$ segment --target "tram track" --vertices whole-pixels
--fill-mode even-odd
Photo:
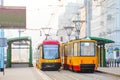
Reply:
[[[36,76],[37,80],[54,80],[52,78],[47,75],[42,71],[38,69],[34,68],[32,71],[35,76]]]
[[[120,76],[115,74],[109,73],[108,72],[96,71],[96,74],[99,75],[104,76],[108,78],[108,77],[112,77],[111,78],[110,80],[120,80]]]
[[[54,80],[78,80],[78,79],[72,76],[64,74],[62,71],[62,73],[58,71],[45,71],[45,74]]]
[[[120,75],[112,73],[100,71],[96,71],[96,72],[104,74],[108,74],[113,76],[120,77]]]
[[[92,73],[84,73],[74,72],[67,70],[64,70],[60,71],[44,71],[45,74],[53,80],[82,80],[80,79],[85,80],[89,80],[87,79],[92,80],[120,80],[120,77],[105,73],[96,72]]]

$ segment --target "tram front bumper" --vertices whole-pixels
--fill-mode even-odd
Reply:
[[[59,69],[61,65],[61,63],[42,63],[42,68],[45,69]]]
[[[93,72],[95,68],[95,64],[81,64],[80,67],[81,71],[86,70],[87,71],[88,70],[92,70]]]

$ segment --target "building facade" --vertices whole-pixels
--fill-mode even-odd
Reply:
[[[59,16],[58,24],[59,30],[58,35],[63,37],[63,42],[69,41],[68,40],[68,36],[65,29],[63,28],[66,27],[71,27],[69,26],[74,27],[75,27],[75,24],[73,23],[73,19],[75,19],[76,14],[81,12],[79,12],[81,6],[83,6],[81,4],[77,3],[67,3],[69,4],[65,6],[65,12]],[[70,39],[74,39],[75,37],[75,33],[73,29],[71,33]]]
[[[106,49],[107,57],[112,59],[116,59],[120,57],[120,34],[119,36],[120,32],[120,1],[118,0],[91,0],[92,3],[91,14],[92,12],[91,17],[91,36],[106,38],[112,40],[116,42],[114,43],[108,44],[106,45]],[[69,10],[67,8],[66,11],[62,16],[64,17],[59,17],[63,19],[59,19],[59,21],[60,24],[58,24],[62,27],[59,27],[60,29],[67,24],[67,25],[71,25],[72,22],[70,21],[74,18],[71,16],[75,16],[77,14],[73,14],[71,15],[72,12],[70,12],[72,8],[69,7],[71,6],[68,6]],[[82,7],[80,11],[78,8],[72,10],[75,10],[76,12],[81,11],[79,12],[80,14],[80,20],[84,20],[86,21],[86,11],[84,6],[83,9]],[[84,38],[86,35],[86,23],[87,22],[85,22],[80,25],[80,38]]]
[[[120,24],[119,20],[120,22],[120,1],[118,0],[94,0],[93,6],[92,9],[92,14],[91,29],[91,34],[92,36],[96,36],[105,38],[110,39],[116,42],[111,44],[106,45],[107,55],[107,57],[112,59],[116,59],[120,57],[120,49],[119,51],[120,47]]]

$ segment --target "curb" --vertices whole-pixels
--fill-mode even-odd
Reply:
[[[96,72],[108,74],[113,75],[119,77],[120,77],[120,74],[117,74],[108,72],[97,70]]]
[[[52,80],[52,78],[51,78],[46,74],[42,71],[36,68],[33,69],[38,73],[36,74],[40,74],[39,75],[42,79],[43,80]]]

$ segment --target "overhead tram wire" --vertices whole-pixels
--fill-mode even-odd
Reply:
[[[40,29],[30,29],[26,28],[25,30],[42,30]]]
[[[48,28],[51,24],[52,20],[53,19],[55,18],[55,14],[59,11],[58,7],[60,6],[58,5],[54,5],[52,6],[51,4],[50,6],[55,8],[53,9],[55,10],[51,13],[50,18],[48,22],[47,26]],[[55,6],[57,7],[53,7]]]

